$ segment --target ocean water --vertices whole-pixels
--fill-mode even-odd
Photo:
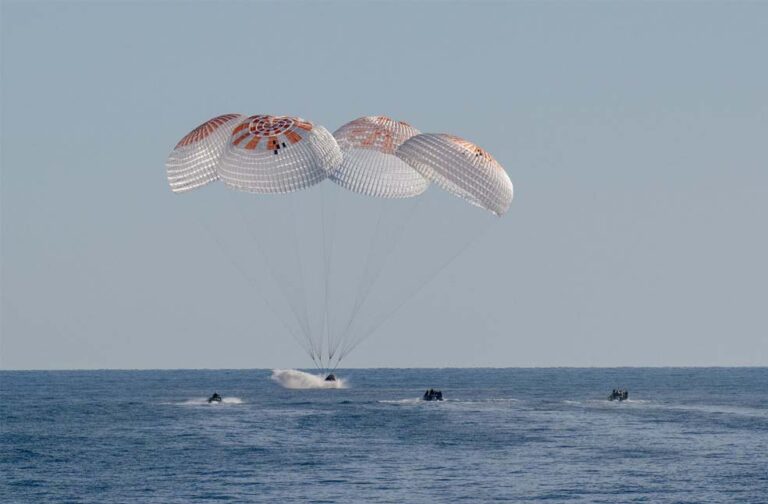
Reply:
[[[658,369],[342,369],[346,389],[287,389],[270,379],[271,370],[85,371],[63,372],[0,372],[0,503],[128,502],[167,503],[212,502],[541,502],[768,502],[768,368]],[[442,389],[447,400],[439,403],[417,400],[428,386]],[[613,387],[628,387],[631,399],[621,404],[605,400]],[[216,390],[225,398],[222,404],[207,405],[205,398]]]

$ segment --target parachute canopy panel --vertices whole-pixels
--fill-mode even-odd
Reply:
[[[334,132],[334,136],[343,154],[343,161],[330,175],[331,180],[349,190],[368,196],[387,198],[405,198],[417,196],[427,189],[430,182],[410,166],[395,155],[397,148],[408,139],[420,133],[417,129],[404,122],[397,121],[384,116],[369,116],[356,119],[344,125]]]
[[[200,125],[180,140],[166,161],[166,169],[169,184],[173,192],[183,192],[197,188],[219,179],[216,167],[233,128],[243,120],[245,116],[238,114],[226,114],[211,119]]]
[[[446,134],[419,134],[407,140],[396,150],[396,155],[412,167],[431,182],[477,206],[484,208],[499,216],[503,215],[509,208],[513,195],[513,185],[503,167],[486,151],[472,143],[455,136]]]
[[[218,171],[223,182],[234,189],[256,193],[288,193],[309,187],[322,181],[341,163],[342,154],[333,136],[324,128],[297,117],[256,115],[248,118],[233,129],[224,149]]]

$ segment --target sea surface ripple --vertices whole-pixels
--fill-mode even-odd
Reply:
[[[354,369],[337,371],[347,388],[306,390],[287,389],[270,379],[271,370],[76,371],[0,371],[0,503],[121,502],[172,503],[205,502],[539,502],[768,502],[768,368],[618,368],[614,369]],[[427,387],[442,388],[447,400],[441,403],[417,400]],[[628,387],[631,400],[619,404],[605,400],[613,387]],[[208,404],[204,399],[216,390],[225,398],[222,404]]]

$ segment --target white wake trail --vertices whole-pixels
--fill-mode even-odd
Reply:
[[[238,397],[223,397],[221,402],[215,402],[209,403],[207,398],[203,397],[198,397],[200,398],[195,398],[186,400],[175,404],[186,405],[203,405],[208,406],[208,405],[233,404],[243,404],[243,400]]]

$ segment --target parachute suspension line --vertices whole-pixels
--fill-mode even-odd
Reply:
[[[330,191],[335,187],[331,184],[322,184],[323,188],[323,197],[321,211],[321,217],[323,221],[323,239],[325,264],[324,269],[324,323],[328,348],[328,359],[329,367],[335,354],[337,345],[333,331],[333,326],[331,318],[330,291],[332,275],[331,274],[334,253],[337,222],[336,221],[337,205],[336,198],[331,197],[330,206],[327,206],[325,200],[325,192]]]
[[[312,328],[309,322],[308,306],[306,288],[306,281],[305,277],[304,266],[299,253],[300,246],[298,237],[299,233],[298,230],[297,213],[295,207],[295,193],[289,194],[290,206],[290,211],[292,223],[293,250],[300,276],[301,307],[303,311],[304,320],[307,328],[308,339],[309,339],[315,352],[319,355],[321,366],[323,362],[322,355],[322,339],[319,340],[319,348],[317,348],[314,337],[312,339]]]
[[[342,343],[360,307],[363,294],[364,286],[376,244],[376,240],[381,228],[381,224],[385,207],[386,200],[382,198],[374,232],[372,233],[364,266],[357,288],[357,292],[354,304],[347,321],[334,349],[334,353],[338,349],[338,345]]]
[[[371,243],[371,247],[362,279],[355,302],[355,305],[339,342],[344,342],[349,332],[374,288],[381,274],[385,268],[392,254],[397,247],[406,229],[413,221],[412,217],[421,209],[423,198],[417,198],[416,203],[411,205],[405,216],[405,223],[395,231],[395,235],[385,242],[384,255],[370,277],[368,276],[369,265],[375,244],[375,238],[378,237],[384,213],[385,204],[390,202],[386,200],[382,200],[382,210],[380,214],[374,238]],[[342,351],[341,357],[347,354]]]
[[[328,228],[326,214],[326,195],[328,184],[321,184],[321,217],[322,229],[321,242],[323,258],[323,288],[324,292],[322,325],[321,330],[322,332],[321,337],[325,339],[328,350],[328,357],[329,365],[333,356],[330,337],[328,319],[329,293],[330,253],[328,249],[327,242]]]
[[[315,363],[315,359],[308,345],[286,322],[264,293],[263,289],[260,289],[257,281],[248,271],[227,252],[227,249],[221,241],[218,235],[206,224],[204,220],[195,220],[212,238],[214,242],[233,267],[239,272],[241,276],[248,281],[254,289],[262,293],[262,298],[267,306],[273,313],[286,330],[296,342],[301,347],[308,353]]]
[[[377,242],[377,238],[381,230],[381,226],[384,213],[386,200],[382,199],[375,228],[371,238],[363,269],[358,286],[354,304],[337,344],[342,344],[345,340],[347,334],[360,309],[367,294],[367,290],[365,287],[367,277],[375,247]]]
[[[323,250],[323,315],[322,326],[320,327],[321,335],[321,339],[325,339],[327,348],[331,348],[331,342],[328,333],[328,251],[326,246],[325,203],[325,190],[326,184],[322,184],[320,191],[320,216],[321,228],[320,245]]]
[[[266,265],[272,280],[278,287],[290,309],[291,313],[296,320],[304,335],[306,342],[300,345],[308,353],[314,362],[316,358],[316,350],[309,331],[308,323],[306,319],[302,320],[301,316],[291,301],[291,297],[289,293],[286,289],[285,282],[278,278],[278,270],[272,262],[262,247],[260,238],[252,228],[248,218],[237,203],[232,203],[242,221],[249,235],[256,245],[260,256]],[[264,298],[268,298],[265,293]]]
[[[411,291],[401,298],[400,302],[392,309],[381,315],[378,321],[373,324],[358,338],[352,338],[348,342],[342,349],[339,359],[340,360],[347,355],[385,323],[389,320],[407,303],[443,272],[449,265],[482,237],[490,227],[489,222],[486,220],[486,225],[476,228],[476,232],[472,234],[468,240],[462,244],[458,250],[441,263],[437,269],[427,274],[424,280],[417,284]]]

